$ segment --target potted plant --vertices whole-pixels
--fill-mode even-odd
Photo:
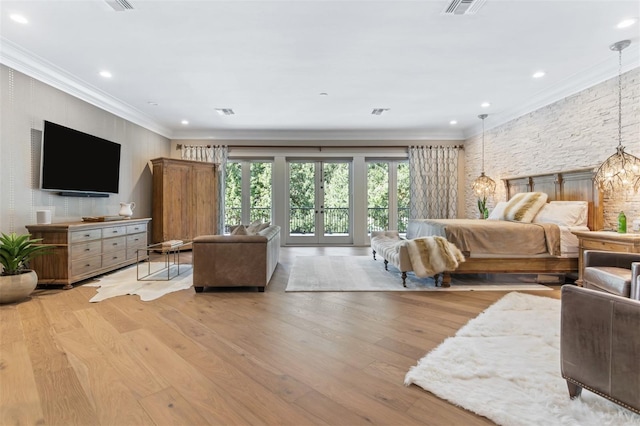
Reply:
[[[30,234],[23,234],[19,235],[15,233],[6,234],[2,233],[0,239],[0,265],[2,265],[2,270],[0,273],[0,304],[16,302],[25,298],[31,294],[37,285],[38,279],[36,272],[28,268],[28,263],[34,256],[45,254],[47,249],[51,246],[38,244],[43,239],[32,239]]]
[[[486,196],[481,199],[477,200],[478,207],[481,219],[487,219],[489,215],[489,211],[486,204],[487,201]]]

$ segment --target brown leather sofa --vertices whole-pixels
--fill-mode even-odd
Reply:
[[[640,271],[640,264],[634,267],[633,262],[640,262],[640,253],[611,252],[592,250],[585,250],[583,260],[583,285],[584,287],[634,299],[640,299],[640,290],[638,278]]]
[[[202,292],[205,287],[258,287],[259,291],[263,292],[268,284],[278,263],[280,244],[280,226],[272,225],[253,235],[206,235],[196,237],[193,241],[193,284],[196,292]]]
[[[638,357],[640,353],[640,301],[600,291],[564,284],[561,295],[561,340],[560,344],[562,377],[566,379],[571,399],[579,397],[583,388],[602,396],[628,409],[640,414],[640,363]]]

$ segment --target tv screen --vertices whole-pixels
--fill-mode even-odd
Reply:
[[[120,159],[121,145],[116,143],[57,124],[45,120],[42,141],[41,172],[41,190],[59,191],[65,195],[82,195],[118,193],[119,189]]]

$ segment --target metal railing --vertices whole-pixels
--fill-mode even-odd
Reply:
[[[350,226],[349,208],[324,208],[324,217],[325,234],[349,234]],[[290,234],[311,234],[315,232],[315,208],[290,208]],[[367,226],[368,232],[383,230],[387,230],[389,226],[389,220],[388,207],[373,207],[368,209]],[[225,232],[230,232],[230,227],[239,224],[241,220],[241,207],[225,207]],[[271,207],[252,207],[250,213],[250,221],[260,220],[262,222],[267,222],[271,220]],[[410,208],[398,208],[398,232],[406,233]]]

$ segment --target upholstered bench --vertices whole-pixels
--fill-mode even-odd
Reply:
[[[371,244],[373,259],[376,260],[376,254],[378,254],[384,259],[385,270],[388,270],[388,262],[397,268],[402,274],[402,283],[405,288],[406,286],[407,271],[412,271],[412,267],[408,251],[406,245],[407,241],[400,238],[398,231],[373,231],[371,234]]]

